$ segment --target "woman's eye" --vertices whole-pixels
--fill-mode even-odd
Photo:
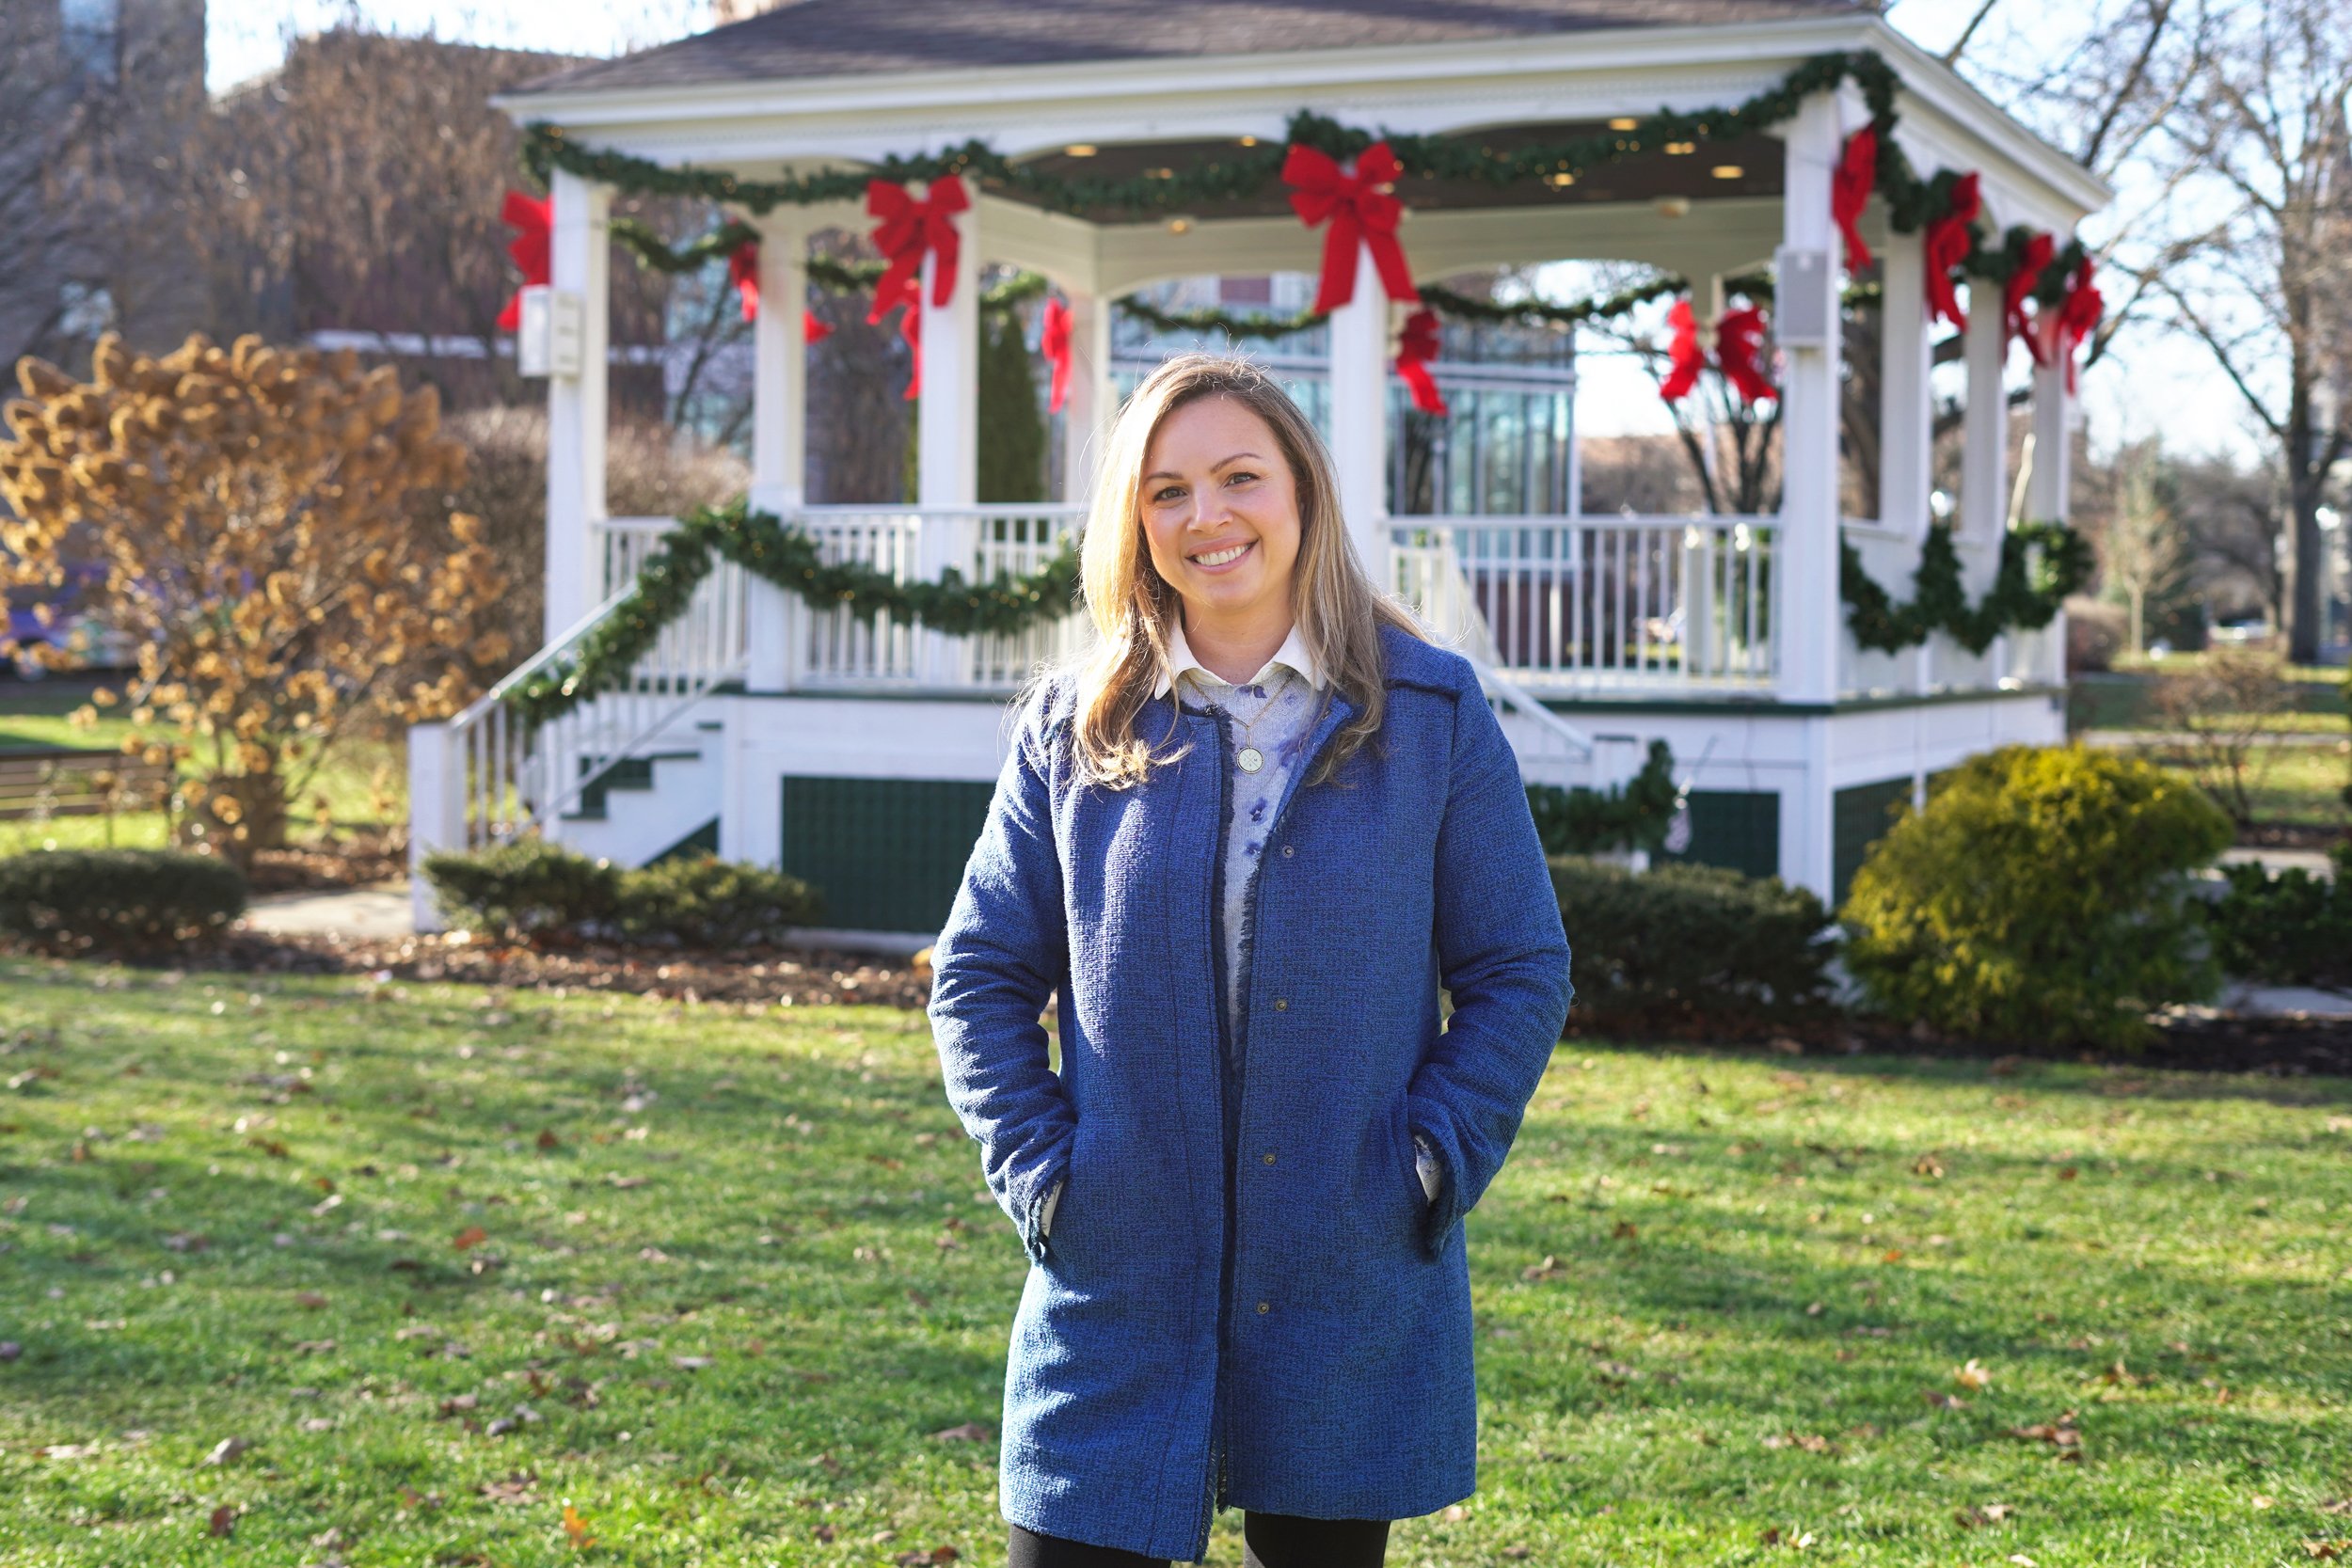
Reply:
[[[1254,473],[1247,471],[1237,471],[1229,476],[1229,483],[1243,483],[1253,482],[1260,477]]]
[[[1155,503],[1164,503],[1182,495],[1182,490],[1180,486],[1170,486],[1163,489],[1155,494],[1152,498]]]

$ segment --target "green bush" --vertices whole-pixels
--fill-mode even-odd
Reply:
[[[705,855],[682,856],[621,874],[618,916],[623,933],[639,940],[673,939],[688,947],[736,948],[756,940],[774,939],[792,927],[812,924],[821,913],[821,895],[806,882],[768,867]]]
[[[1835,947],[1835,927],[1823,902],[1810,891],[1718,867],[1677,863],[1636,875],[1623,867],[1572,856],[1554,856],[1548,861],[1571,949],[1578,1014],[1589,1025],[1632,1027],[1791,1017],[1826,1005],[1826,966]]]
[[[1850,931],[1845,962],[1872,1008],[1953,1035],[2040,1044],[2137,1045],[2153,1037],[2144,1014],[2163,1003],[2213,996],[2220,979],[2199,915],[2190,906],[2186,872],[2206,863],[2233,841],[2230,820],[2201,792],[2137,758],[2084,749],[2010,746],[1972,757],[1952,771],[1922,812],[1903,814],[1859,870],[1842,913]]]
[[[2218,962],[2233,976],[2280,984],[2337,986],[2352,984],[2352,852],[2337,847],[2338,877],[2333,881],[2292,867],[2273,878],[2261,863],[2223,866],[2228,890],[2206,909]]]
[[[461,927],[506,936],[523,936],[610,919],[617,912],[620,873],[608,860],[591,859],[558,844],[533,838],[469,851],[439,851],[427,855],[421,868],[444,913]]]
[[[217,857],[175,849],[63,849],[28,852],[0,860],[0,929],[52,946],[129,952],[155,951],[218,935],[247,908],[247,883],[236,866]]]

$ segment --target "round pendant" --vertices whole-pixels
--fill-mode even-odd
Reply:
[[[1239,752],[1237,760],[1245,772],[1255,773],[1263,767],[1263,753],[1253,746],[1247,746]]]

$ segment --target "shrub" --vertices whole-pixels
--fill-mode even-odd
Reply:
[[[1754,879],[1724,868],[1685,863],[1663,865],[1644,874],[1571,855],[1548,860],[1571,948],[1577,1008],[1586,1023],[1601,1026],[1639,1026],[1786,1017],[1826,1005],[1826,967],[1836,942],[1830,913],[1816,894],[1772,878]]]
[[[2110,671],[2129,640],[2128,613],[2124,607],[2077,594],[2065,601],[2067,653],[2067,670],[2076,673]]]
[[[2223,866],[2227,891],[2207,908],[2217,959],[2231,975],[2274,983],[2337,986],[2352,984],[2352,853],[2341,845],[2335,853],[2339,875],[2333,881],[2293,867],[2274,877],[2258,863]]]
[[[426,856],[421,868],[444,913],[462,927],[520,937],[611,918],[617,911],[620,873],[606,860],[589,858],[559,845],[534,838],[469,851],[440,851]]]
[[[821,895],[806,882],[768,867],[705,855],[674,859],[621,873],[618,917],[623,933],[639,940],[673,939],[686,946],[725,948],[775,938],[791,927],[810,924],[821,914]]]
[[[50,945],[130,952],[152,951],[218,935],[246,909],[247,881],[235,865],[219,857],[175,849],[64,849],[28,852],[0,860],[0,929]]]
[[[2153,1035],[2144,1014],[2163,1002],[2211,997],[2219,980],[2199,915],[2188,905],[2187,871],[2207,863],[2233,840],[2230,820],[2198,790],[2137,758],[2084,749],[2011,746],[1972,757],[1952,771],[1922,812],[1903,814],[1857,873],[1846,907],[1848,968],[1874,1008],[1952,1034],[2048,1044],[2137,1045]]]

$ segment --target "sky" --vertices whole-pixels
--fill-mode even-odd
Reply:
[[[271,69],[282,55],[287,38],[358,15],[376,26],[489,44],[613,55],[681,36],[710,24],[707,0],[216,0],[208,9],[207,76],[215,91]],[[2201,348],[2161,329],[2134,329],[2082,381],[2083,410],[2093,448],[2105,451],[2119,442],[2161,434],[2169,449],[2185,456],[2221,452],[2253,462],[2264,450],[2238,397]],[[1576,414],[1580,431],[1596,436],[1666,431],[1673,427],[1646,372],[1627,361],[1588,354],[1583,360]],[[1974,0],[1892,0],[1887,18],[1924,46],[1941,52],[1977,8]],[[1980,48],[2047,50],[2070,8],[2046,8],[2031,0],[2011,0],[2001,11],[2018,11],[2027,24],[2004,31],[2000,11],[1979,40]],[[1575,274],[1563,268],[1540,280],[1550,297],[1576,298]]]

